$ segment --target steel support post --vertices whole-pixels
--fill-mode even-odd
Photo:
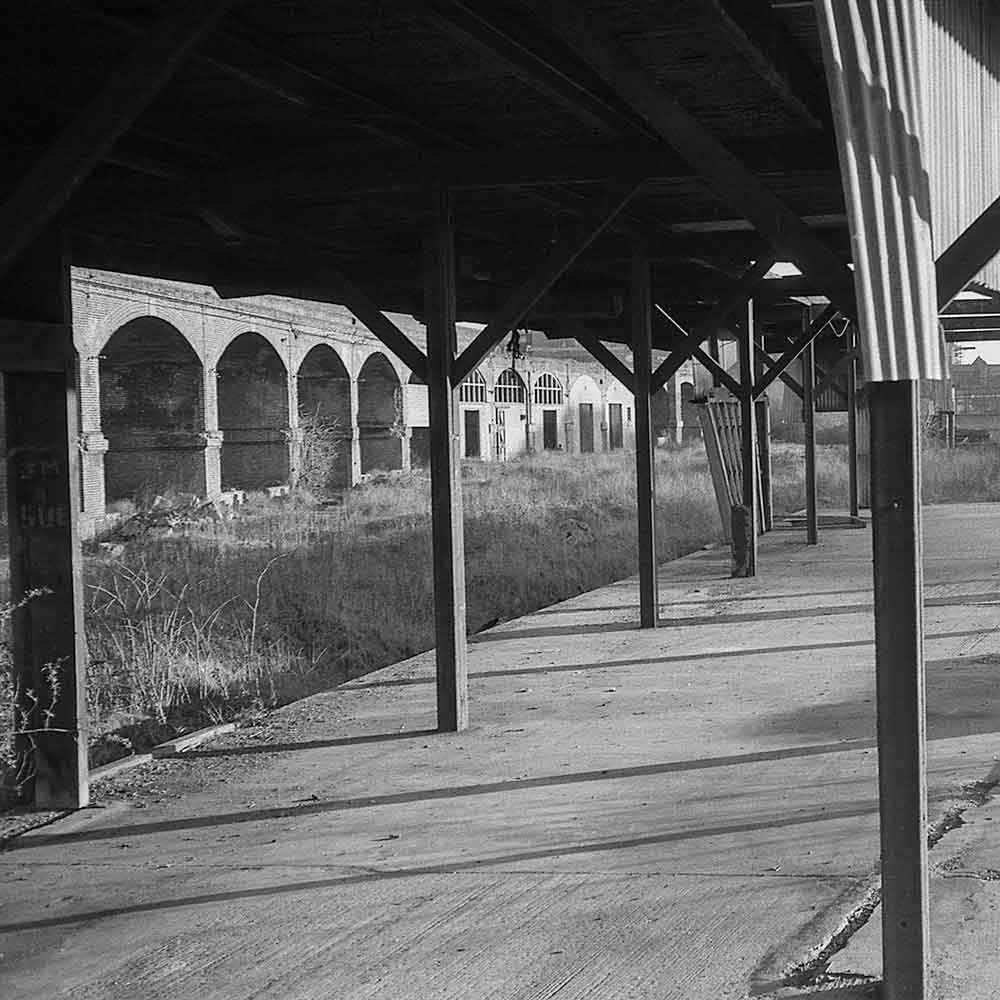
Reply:
[[[857,387],[857,359],[853,358],[850,362],[847,371],[847,420],[849,479],[849,512],[852,517],[857,517],[859,513],[858,452]],[[852,323],[849,346],[851,351],[855,351],[856,339],[856,331]]]
[[[22,795],[37,808],[60,809],[84,807],[89,802],[88,783],[85,682],[86,646],[84,637],[82,568],[77,523],[80,510],[78,404],[74,380],[69,261],[62,233],[50,228],[21,254],[0,282],[0,318],[61,324],[66,367],[62,370],[4,372],[11,600],[21,603],[12,618],[15,699],[15,747],[18,758]]]
[[[438,729],[442,731],[460,731],[468,727],[466,604],[462,504],[456,398],[457,390],[451,383],[456,353],[454,236],[450,193],[438,184],[432,190],[432,219],[424,250],[426,332],[432,514],[432,525]]]
[[[773,530],[773,498],[771,444],[770,439],[770,409],[767,394],[755,400],[757,420],[757,442],[760,470],[759,482],[760,488],[760,495],[759,499],[761,532],[765,533]]]
[[[922,640],[922,590],[919,421],[917,417],[918,382],[912,381],[870,383],[871,451],[871,497],[873,534],[878,740],[883,909],[883,974],[886,1000],[924,1000],[927,982],[928,920],[925,688]]]
[[[808,545],[816,545],[818,541],[818,523],[816,489],[816,455],[814,390],[815,386],[815,356],[813,340],[804,349],[802,356],[802,377],[805,442],[805,485],[806,507],[806,540]],[[806,313],[807,324],[809,317],[809,309]]]
[[[755,411],[754,380],[754,300],[748,300],[745,321],[738,333],[740,380],[741,475],[743,504],[748,509],[748,549],[746,563],[746,576],[755,576],[757,568],[759,505],[757,482],[757,423]]]
[[[637,491],[639,580],[640,584],[640,624],[642,628],[656,628],[658,613],[658,590],[655,535],[655,464],[651,412],[652,347],[652,304],[650,267],[647,258],[637,254],[632,259],[630,270],[629,309],[633,355],[635,416],[635,455]]]

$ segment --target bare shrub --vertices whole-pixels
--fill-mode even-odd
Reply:
[[[310,492],[320,499],[330,495],[335,461],[340,455],[341,445],[339,420],[322,416],[318,406],[314,413],[300,416],[296,487]]]

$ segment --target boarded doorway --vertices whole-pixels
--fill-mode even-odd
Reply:
[[[594,453],[594,428],[593,403],[579,403],[579,421],[580,449],[581,453]]]
[[[474,459],[481,458],[480,421],[480,414],[478,410],[466,409],[464,413],[464,438],[465,444],[464,457]]]
[[[494,456],[497,461],[506,461],[507,457],[506,428],[506,408],[496,407],[494,411],[495,422],[494,427]]]
[[[622,403],[609,403],[609,450],[615,450],[623,448],[624,441],[622,413]]]
[[[549,409],[543,410],[543,450],[555,450],[558,446],[558,411]]]

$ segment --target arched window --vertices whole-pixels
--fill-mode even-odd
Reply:
[[[525,399],[525,387],[519,375],[513,369],[505,369],[498,378],[495,387],[495,403],[523,403]]]
[[[534,385],[534,400],[536,404],[547,405],[561,405],[563,401],[563,389],[558,379],[550,373],[542,373]]]
[[[459,395],[461,403],[485,403],[487,390],[486,381],[480,372],[474,371],[461,383]]]

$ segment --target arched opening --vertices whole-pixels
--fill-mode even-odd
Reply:
[[[533,389],[534,401],[539,411],[542,430],[542,450],[556,450],[562,447],[560,436],[560,415],[563,404],[564,392],[561,382],[552,373],[544,372],[538,376]]]
[[[494,386],[494,426],[493,453],[497,460],[503,461],[514,457],[525,451],[527,444],[527,422],[525,385],[518,373],[512,369],[505,369],[498,377]]]
[[[375,470],[397,470],[402,468],[402,387],[394,368],[384,355],[375,352],[365,361],[358,378],[358,418],[362,474]]]
[[[219,426],[223,436],[221,459],[222,485],[224,489],[255,489],[286,483],[289,477],[288,412],[287,372],[282,360],[272,345],[259,334],[248,332],[237,336],[227,347],[217,365]]]
[[[305,485],[319,490],[344,488],[351,485],[351,436],[350,376],[338,354],[328,345],[319,344],[313,347],[306,355],[299,368],[297,379],[300,432],[299,481]]]
[[[199,436],[204,425],[202,363],[186,338],[174,326],[156,317],[139,317],[123,325],[108,340],[99,358],[101,429],[110,444],[104,462],[106,500],[112,502],[174,491],[202,494],[205,490],[205,441]]]
[[[461,437],[461,453],[465,458],[480,459],[484,456],[483,421],[482,411],[485,406],[487,398],[487,382],[479,370],[473,370],[461,383],[459,389],[459,398],[461,413],[460,433]]]

